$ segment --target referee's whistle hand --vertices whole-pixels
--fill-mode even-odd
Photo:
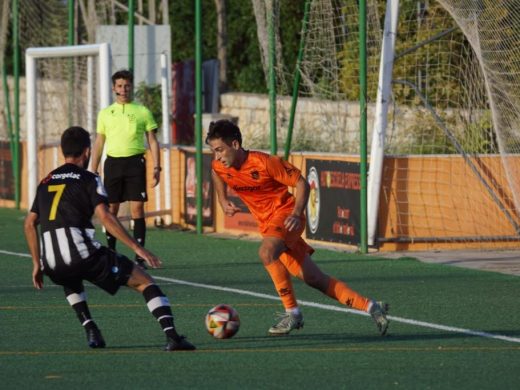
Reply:
[[[157,186],[159,184],[160,180],[160,171],[156,170],[158,171],[154,171],[152,184],[151,186],[152,188]]]

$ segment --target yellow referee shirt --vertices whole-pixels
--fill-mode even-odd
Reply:
[[[113,157],[127,157],[145,153],[146,149],[144,141],[144,136],[145,132],[157,129],[157,125],[150,110],[139,104],[132,102],[125,104],[120,104],[116,102],[99,112],[97,120],[97,133],[105,136],[106,155]]]

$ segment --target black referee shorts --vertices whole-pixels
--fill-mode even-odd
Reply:
[[[124,157],[113,157],[107,156],[104,165],[104,183],[108,198],[109,203],[119,203],[127,201],[141,201],[146,202],[148,199],[146,189],[146,161],[144,155],[139,155]]]
[[[112,295],[116,294],[120,287],[126,285],[131,275],[134,265],[132,261],[125,256],[117,253],[106,247],[102,247],[87,259],[67,266],[58,267],[54,270],[45,267],[45,274],[56,284],[63,286],[66,290],[80,293],[84,290],[83,281],[86,280],[99,287]]]

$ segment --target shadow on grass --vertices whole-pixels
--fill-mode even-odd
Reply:
[[[487,344],[488,340],[481,339],[487,343],[483,345],[465,344],[466,341],[478,339],[480,337],[461,333],[443,332],[424,334],[392,334],[382,337],[377,334],[368,335],[355,335],[332,333],[322,333],[306,334],[295,332],[290,335],[284,336],[236,336],[230,339],[218,340],[208,337],[189,339],[196,347],[199,352],[210,351],[224,352],[229,351],[257,352],[261,351],[270,352],[292,352],[296,350],[325,351],[333,351],[352,350],[356,351],[385,350],[428,350],[458,348],[470,350],[472,348],[492,348],[496,346],[515,350],[520,349],[520,344],[504,341],[499,344]],[[154,352],[163,352],[165,343],[113,344],[108,343],[106,348],[100,349],[91,349],[85,346],[85,351],[98,352],[102,354],[104,350],[108,353],[117,351],[128,352],[134,351],[146,353]],[[520,331],[494,329],[483,331],[490,334],[501,335],[514,338],[520,336]],[[444,341],[454,341],[460,340],[463,344],[452,344],[438,345]],[[421,340],[425,344],[418,344]]]
[[[281,348],[294,347],[318,347],[333,346],[337,348],[363,345],[380,347],[385,344],[390,344],[395,346],[395,343],[424,341],[463,340],[473,339],[480,336],[469,335],[461,333],[445,332],[440,333],[422,334],[389,334],[383,337],[377,334],[371,335],[326,334],[320,333],[310,334],[292,334],[288,336],[274,336],[246,337],[239,337],[229,340],[225,340],[228,346],[232,345],[236,347],[240,345],[243,348],[252,343],[266,343],[265,346],[256,345],[255,348],[272,348],[274,344],[279,344]],[[499,335],[509,337],[515,337],[520,335],[520,331],[500,330],[488,330],[483,332],[495,335]]]

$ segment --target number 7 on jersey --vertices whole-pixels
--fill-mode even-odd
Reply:
[[[55,220],[56,216],[57,208],[61,197],[65,188],[65,184],[61,184],[59,185],[49,185],[48,188],[48,192],[55,192],[55,193],[50,210],[49,219],[50,221]]]

